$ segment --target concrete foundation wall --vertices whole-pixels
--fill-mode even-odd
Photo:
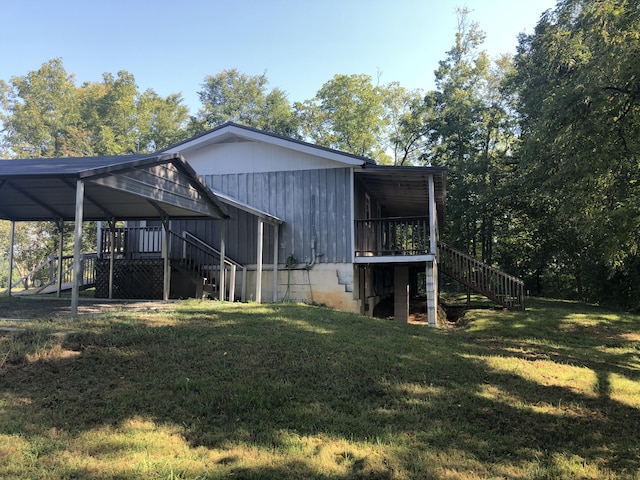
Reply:
[[[360,312],[360,303],[354,294],[354,266],[350,263],[325,263],[315,265],[309,269],[299,269],[288,271],[284,265],[279,266],[278,277],[278,302],[286,301],[323,304],[336,309],[358,313]],[[264,265],[262,281],[262,303],[269,303],[273,302],[273,272],[272,265]],[[255,266],[249,265],[247,275],[247,283],[246,300],[253,301],[256,297],[256,275]],[[236,279],[236,297],[240,297],[241,287],[241,277],[239,273]]]

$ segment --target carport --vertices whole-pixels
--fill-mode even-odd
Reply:
[[[77,316],[79,293],[80,260],[82,252],[82,221],[105,221],[113,231],[116,221],[160,219],[164,227],[165,237],[164,245],[168,245],[170,219],[204,218],[225,219],[229,217],[225,208],[218,199],[204,184],[180,154],[167,154],[7,160],[0,161],[0,219],[11,221],[9,276],[13,267],[13,253],[15,221],[55,221],[62,237],[64,230],[64,222],[74,221],[74,254],[71,314]],[[164,268],[164,298],[168,299],[170,278],[168,253],[163,250]],[[224,262],[224,228],[222,228],[221,251],[221,272]]]

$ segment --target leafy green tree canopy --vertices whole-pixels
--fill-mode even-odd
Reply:
[[[515,82],[519,87],[519,110],[522,130],[521,171],[526,176],[530,201],[548,220],[548,230],[558,238],[556,258],[568,258],[568,266],[574,275],[580,298],[597,299],[603,275],[610,278],[630,273],[629,266],[637,264],[640,239],[640,67],[640,10],[636,1],[622,0],[562,0],[542,17],[533,34],[521,38],[516,62],[517,72]]]
[[[40,69],[12,79],[8,82],[0,81],[0,118],[3,134],[2,138],[4,155],[15,158],[77,156],[109,154],[123,154],[140,151],[147,151],[166,146],[184,137],[188,112],[180,94],[172,94],[165,98],[150,90],[140,93],[133,75],[125,71],[118,72],[117,76],[105,73],[102,82],[88,82],[78,86],[73,75],[66,72],[62,60],[58,58],[43,64]]]
[[[384,97],[380,88],[373,85],[370,75],[344,75],[340,74],[335,76],[321,87],[314,99],[295,105],[301,115],[303,136],[314,143],[359,155],[368,156],[386,163],[389,161],[384,151],[384,143],[381,139],[384,127]]]
[[[216,127],[228,121],[282,135],[295,137],[297,133],[297,118],[286,96],[285,92],[277,88],[268,91],[268,80],[266,74],[250,76],[240,72],[236,69],[222,71],[215,75],[206,77],[202,90],[198,93],[202,106],[196,118],[192,118],[191,127],[192,133]]]

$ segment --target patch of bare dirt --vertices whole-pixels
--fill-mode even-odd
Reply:
[[[408,323],[415,324],[428,324],[426,309],[426,298],[418,296],[410,299]],[[388,297],[376,305],[373,312],[373,316],[379,318],[394,319],[394,302],[393,297]],[[440,326],[449,326],[455,324],[456,319],[451,319],[448,311],[440,303],[438,306],[438,317]]]
[[[0,320],[9,320],[13,321],[58,318],[70,315],[70,302],[69,298],[61,299],[41,299],[17,297],[10,300],[0,301]],[[154,301],[107,301],[103,299],[81,299],[78,306],[78,314],[98,314],[116,310],[150,311],[162,311],[166,305],[172,303],[158,300]]]

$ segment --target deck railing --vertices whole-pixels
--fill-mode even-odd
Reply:
[[[22,284],[24,288],[23,293],[35,294],[40,293],[50,293],[57,290],[58,282],[63,290],[68,289],[73,281],[73,255],[64,255],[61,259],[57,256],[53,255],[11,284],[11,290]],[[95,282],[95,261],[98,254],[91,252],[82,254],[80,260],[81,275],[79,279],[79,284],[80,288],[88,288],[94,286]],[[61,270],[61,280],[58,279],[58,274]],[[8,288],[5,293],[9,292]]]
[[[391,218],[355,220],[355,256],[361,256],[423,255],[429,253],[429,225],[428,217],[395,217]]]
[[[138,258],[150,256],[156,256],[160,254],[162,250],[163,234],[163,226],[155,226],[153,227],[123,227],[115,228],[113,232],[113,246],[112,241],[111,229],[102,230],[101,251],[103,255],[110,253],[113,247],[114,254],[120,258]]]
[[[206,242],[192,234],[185,231],[180,234],[170,231],[169,239],[168,252],[173,266],[192,277],[199,290],[204,289],[207,293],[212,294],[219,291],[220,265],[220,252]],[[112,237],[111,230],[103,230],[102,237],[101,250],[103,257],[108,256],[113,248],[113,252],[116,258],[130,260],[135,259],[161,257],[165,231],[161,225],[152,227],[134,227],[114,228]],[[246,286],[246,267],[225,256],[224,266],[225,270],[225,295],[234,300],[236,273],[239,268],[241,276],[241,300],[245,302]]]

